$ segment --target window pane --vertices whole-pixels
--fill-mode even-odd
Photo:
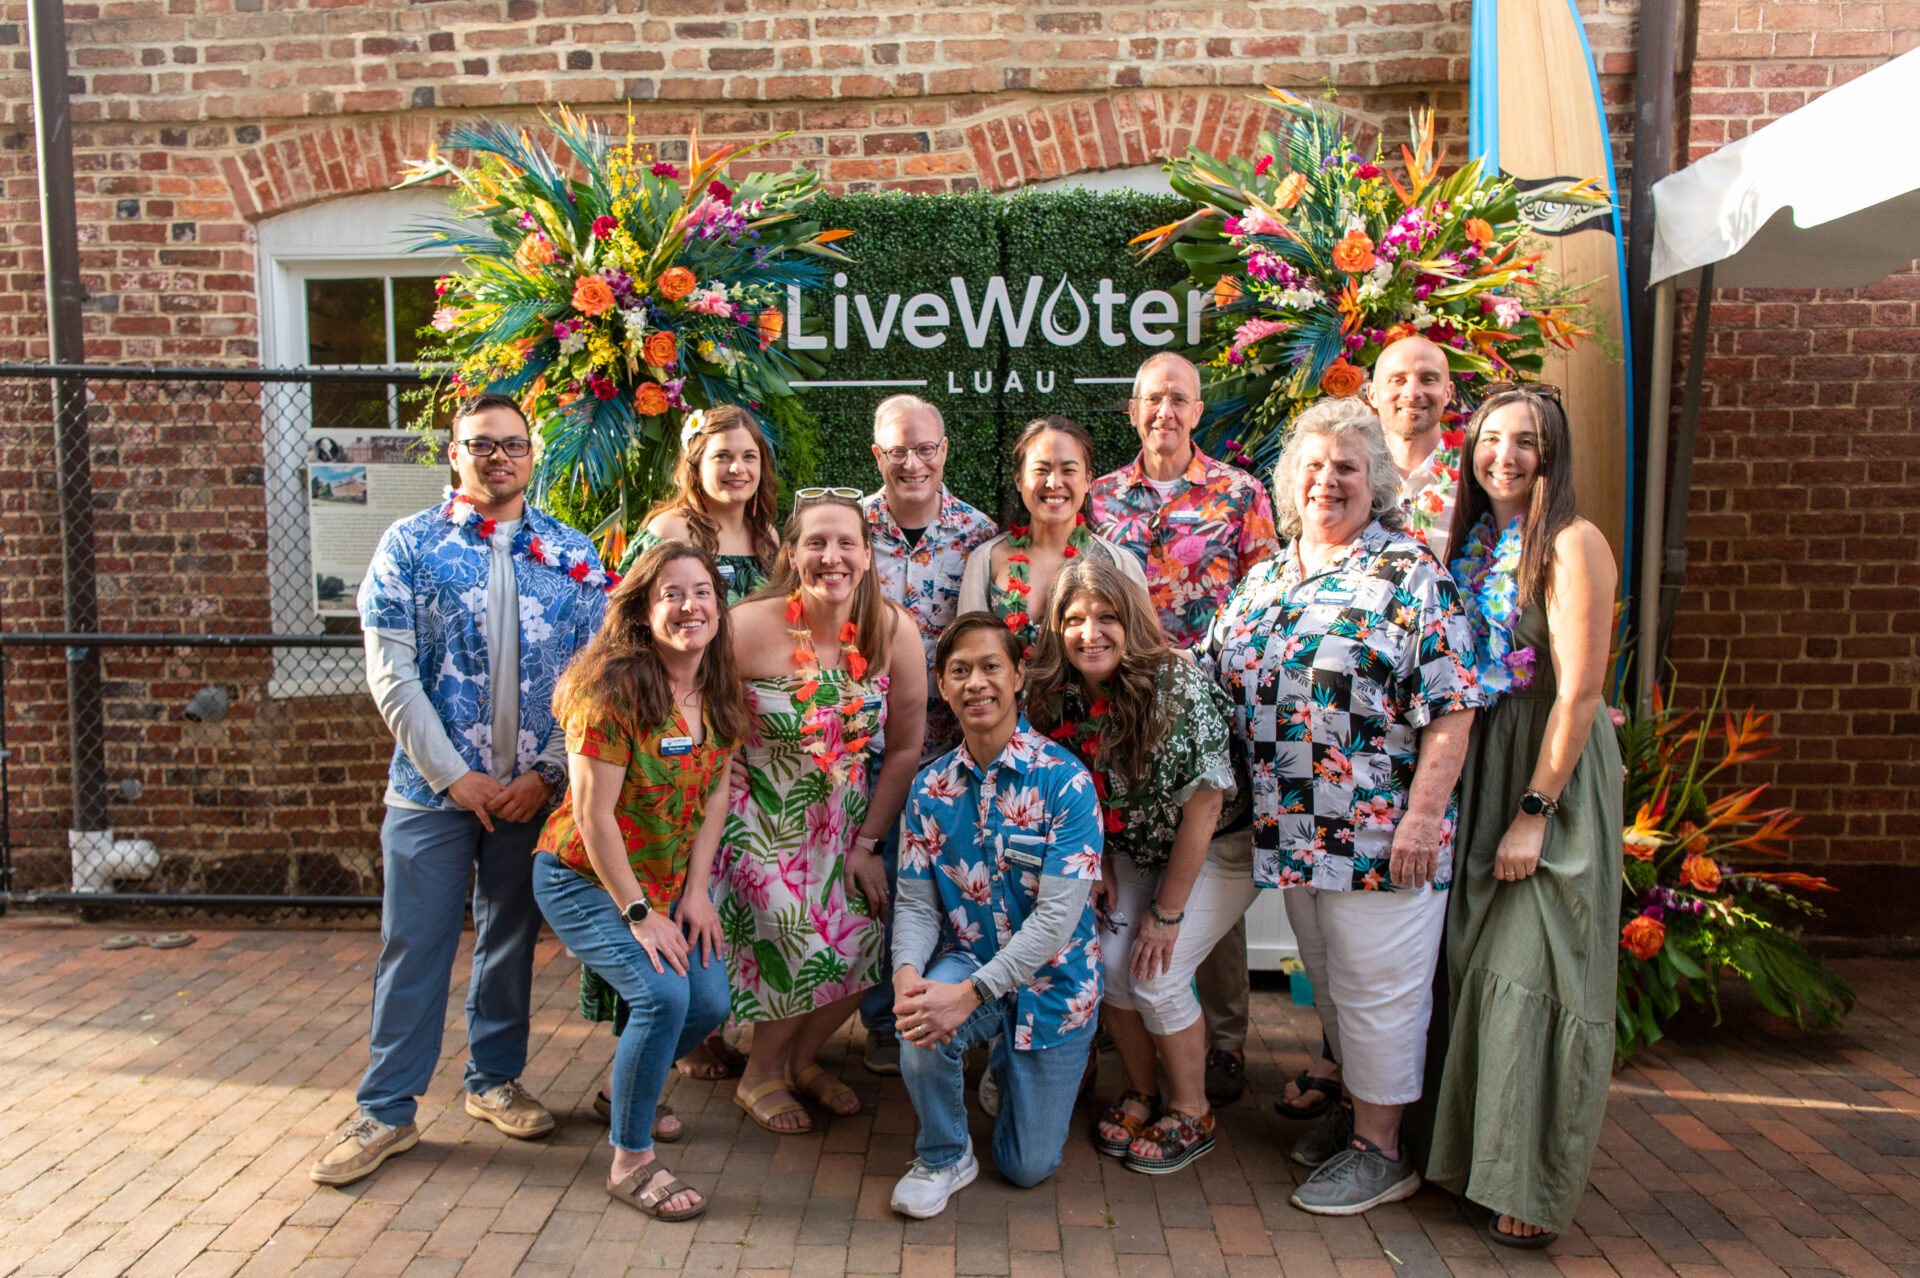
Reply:
[[[420,336],[420,331],[430,324],[437,300],[434,288],[435,277],[396,277],[392,280],[396,361],[403,364],[415,362],[427,341]]]
[[[309,362],[316,364],[386,364],[386,350],[383,281],[377,278],[361,279],[307,280],[306,301]]]

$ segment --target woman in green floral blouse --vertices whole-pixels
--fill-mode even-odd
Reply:
[[[1030,720],[1037,729],[1068,745],[1087,766],[1102,806],[1106,835],[1103,880],[1094,893],[1102,914],[1103,1022],[1121,1052],[1129,1087],[1096,1125],[1095,1146],[1138,1172],[1171,1172],[1212,1150],[1214,1123],[1204,1086],[1206,1043],[1200,1007],[1191,987],[1195,970],[1254,900],[1248,831],[1217,835],[1227,803],[1239,794],[1229,754],[1225,705],[1213,682],[1167,644],[1146,592],[1112,565],[1089,557],[1066,565],[1056,580],[1028,683]],[[1170,1086],[1164,1106],[1154,1089],[1161,1068]]]

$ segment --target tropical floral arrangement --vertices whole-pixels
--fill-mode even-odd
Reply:
[[[1257,101],[1289,118],[1283,136],[1261,132],[1252,158],[1214,156],[1194,148],[1166,166],[1173,189],[1201,206],[1187,217],[1134,238],[1145,257],[1171,246],[1198,287],[1213,292],[1204,338],[1192,355],[1202,366],[1208,408],[1203,433],[1212,451],[1271,461],[1295,415],[1322,395],[1354,395],[1385,345],[1418,332],[1444,347],[1457,380],[1456,404],[1470,404],[1485,381],[1537,377],[1545,347],[1585,336],[1572,293],[1536,270],[1540,254],[1525,252],[1528,230],[1514,183],[1472,161],[1449,174],[1441,173],[1430,109],[1412,115],[1413,145],[1399,148],[1406,181],[1392,171],[1380,140],[1363,149],[1336,109],[1270,87]],[[1527,199],[1586,206],[1606,205],[1610,197],[1591,179],[1528,191]]]
[[[641,509],[666,486],[688,416],[721,403],[747,407],[766,425],[765,402],[792,394],[790,378],[818,374],[820,367],[781,343],[788,287],[818,288],[831,262],[851,260],[830,245],[850,232],[821,229],[804,216],[820,185],[815,172],[754,173],[730,187],[722,178],[727,164],[772,140],[728,145],[703,157],[695,134],[684,165],[657,158],[627,141],[616,147],[603,127],[562,108],[557,118],[542,117],[570,163],[563,165],[524,132],[487,120],[451,126],[426,159],[410,165],[400,187],[449,178],[454,186],[451,216],[422,229],[414,250],[457,255],[462,269],[438,281],[439,303],[432,322],[443,343],[425,355],[450,370],[434,394],[442,404],[488,389],[518,398],[540,437],[534,490],[620,495],[596,536],[623,540],[629,505]]]
[[[1664,1024],[1680,1011],[1683,994],[1719,1014],[1718,979],[1729,971],[1746,982],[1764,1008],[1801,1026],[1834,1027],[1854,1005],[1855,987],[1828,971],[1797,939],[1793,922],[1821,912],[1807,896],[1835,890],[1822,878],[1794,872],[1739,869],[1732,861],[1781,857],[1798,821],[1787,808],[1759,809],[1765,786],[1710,797],[1727,770],[1770,753],[1766,716],[1748,710],[1736,720],[1717,690],[1701,717],[1668,707],[1657,691],[1650,711],[1639,715],[1613,710],[1625,767],[1625,811],[1635,814],[1623,833],[1625,851],[1615,1051],[1620,1060],[1661,1038]]]

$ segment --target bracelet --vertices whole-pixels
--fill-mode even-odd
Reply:
[[[1184,909],[1176,916],[1170,918],[1161,914],[1156,902],[1149,905],[1149,910],[1153,919],[1163,927],[1172,927],[1180,925],[1187,914]]]

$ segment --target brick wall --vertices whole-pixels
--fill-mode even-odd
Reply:
[[[1920,809],[1920,649],[1920,421],[1920,269],[1911,268],[1860,290],[1718,290],[1714,299],[1688,540],[1689,568],[1672,650],[1686,697],[1704,698],[1725,666],[1729,699],[1774,713],[1780,750],[1769,759],[1740,769],[1744,784],[1770,784],[1770,803],[1789,803],[1806,816],[1793,857],[1860,887],[1857,909],[1881,900],[1855,865],[1920,864],[1914,816]],[[1699,158],[1920,43],[1920,4],[1708,3],[1699,5],[1697,50],[1686,85],[1685,155]],[[1695,295],[1682,294],[1679,361],[1683,366]],[[1886,923],[1911,934],[1910,919]]]

